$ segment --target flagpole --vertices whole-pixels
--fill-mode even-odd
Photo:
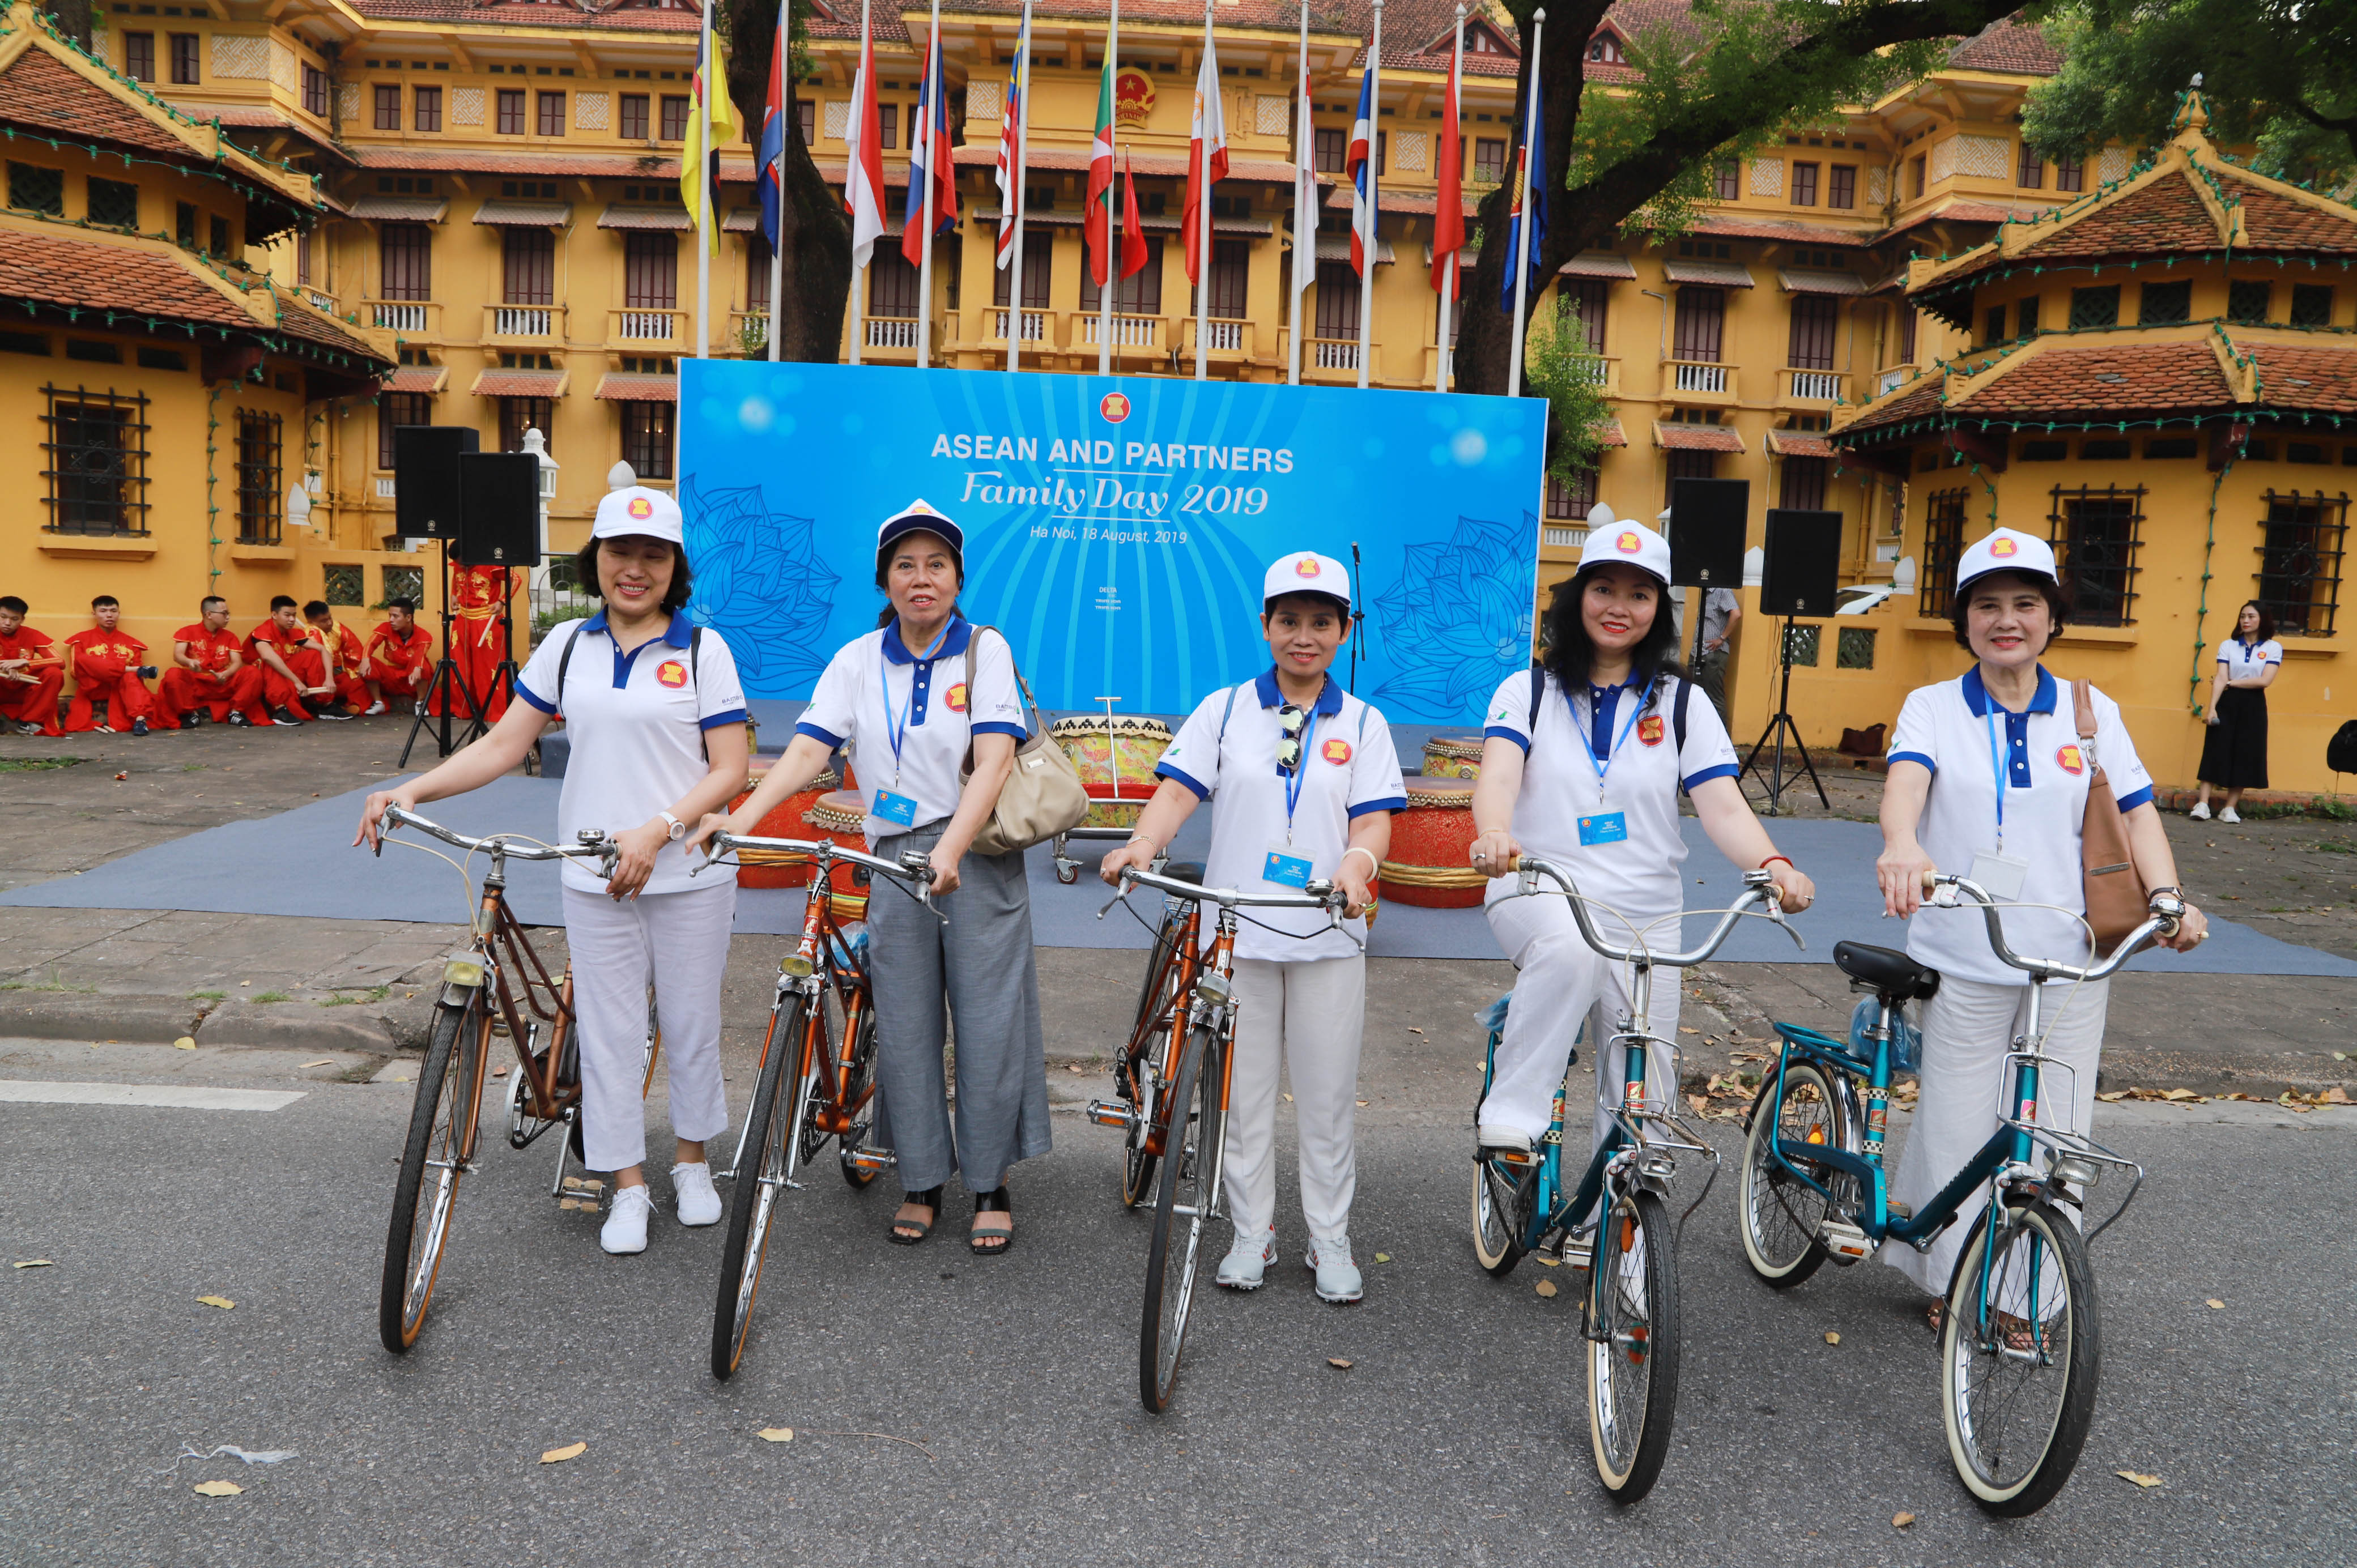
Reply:
[[[1017,64],[1017,155],[1013,198],[1015,224],[1010,260],[1010,315],[1006,369],[1011,372],[1018,370],[1024,323],[1023,280],[1025,236],[1024,219],[1027,206],[1028,142],[1028,112],[1031,105],[1029,26],[1032,13],[1032,0],[1024,0],[1020,36],[1021,58]]]
[[[870,0],[863,0],[860,67],[850,111],[856,135],[865,138],[864,105],[873,85],[865,81],[870,63]],[[865,263],[855,266],[852,283],[849,363],[856,366],[862,362],[864,300],[867,267]],[[880,210],[884,200],[884,193],[880,189],[871,193]],[[845,178],[848,192],[856,170],[847,165]],[[864,155],[864,140],[852,161]]]
[[[778,234],[770,241],[772,254],[770,270],[768,321],[766,325],[767,358],[773,364],[780,360],[778,327],[782,274],[783,205],[782,171],[785,127],[780,126],[780,152],[778,165],[770,172],[775,187],[779,211]],[[781,34],[788,30],[788,0],[780,0],[778,26]],[[780,114],[792,105],[791,91],[778,107]],[[783,44],[782,38],[773,43],[773,65]]]
[[[1381,102],[1380,59],[1384,0],[1372,0],[1373,23],[1368,69],[1371,84],[1368,92],[1370,120],[1367,158],[1363,167],[1368,185],[1364,212],[1356,216],[1364,228],[1361,242],[1362,272],[1358,337],[1358,387],[1363,391],[1369,386],[1371,371],[1372,300],[1377,261],[1376,244],[1382,138],[1380,127]]]
[[[1314,202],[1304,202],[1305,174],[1312,166],[1310,149],[1314,134],[1309,90],[1308,45],[1308,0],[1300,0],[1298,80],[1299,95],[1296,145],[1294,247],[1289,317],[1293,323],[1288,343],[1287,385],[1299,385],[1302,340],[1306,331],[1300,317],[1307,281],[1305,271],[1313,265],[1316,239]],[[1306,188],[1315,189],[1314,176]]]
[[[709,229],[715,219],[711,191],[710,161],[716,153],[712,145],[711,98],[717,62],[713,47],[712,16],[717,0],[705,0],[702,10],[697,110],[700,124],[699,156],[705,166],[696,169],[697,209],[696,241],[698,254],[695,359],[709,359],[709,265],[713,236]]]
[[[1106,276],[1101,287],[1099,375],[1110,375],[1113,366],[1113,295],[1122,280],[1114,245],[1114,188],[1109,187],[1106,196],[1104,259]],[[1120,0],[1112,0],[1110,23],[1104,70],[1108,76],[1117,76]],[[1117,168],[1117,133],[1119,113],[1116,91],[1112,123],[1108,129],[1108,150]]]
[[[1211,106],[1207,104],[1200,111],[1203,134],[1198,147],[1199,175],[1201,181],[1200,204],[1198,219],[1198,274],[1196,284],[1195,379],[1199,381],[1208,380],[1208,297],[1211,269],[1211,216],[1212,199],[1211,126]],[[1211,0],[1205,0],[1204,23],[1204,46],[1206,59],[1211,58],[1213,48]],[[1211,80],[1211,91],[1222,91],[1215,71]]]
[[[1515,268],[1515,301],[1511,348],[1509,396],[1521,396],[1534,212],[1530,203],[1531,170],[1528,154],[1534,134],[1538,106],[1543,31],[1545,14],[1543,8],[1534,11],[1530,58],[1531,76],[1523,141],[1525,155],[1520,161],[1520,189],[1516,205],[1522,216],[1515,231],[1516,255],[1508,263]]]
[[[1436,392],[1447,392],[1450,388],[1452,350],[1449,318],[1457,294],[1458,260],[1458,250],[1452,248],[1445,265],[1446,285],[1441,296],[1437,314]],[[1449,101],[1455,113],[1458,93],[1461,91],[1461,76],[1465,5],[1456,6],[1454,45]],[[1442,134],[1454,137],[1458,134],[1457,124],[1451,124],[1443,127]]]
[[[919,108],[925,121],[920,134],[925,149],[923,209],[920,224],[921,249],[920,289],[920,313],[916,346],[916,368],[929,368],[934,242],[932,190],[938,175],[931,163],[940,150],[934,144],[934,125],[942,112],[939,102],[941,57],[939,36],[940,0],[931,0],[928,55]],[[907,200],[913,206],[919,199],[912,157]],[[920,143],[911,137],[912,155]]]

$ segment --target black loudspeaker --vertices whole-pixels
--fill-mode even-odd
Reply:
[[[458,532],[462,513],[458,485],[458,457],[479,450],[479,433],[470,426],[403,425],[394,427],[396,532],[399,536],[454,540]]]
[[[1760,609],[1768,616],[1822,617],[1831,616],[1836,607],[1843,515],[1836,511],[1771,508],[1768,512]]]
[[[1669,538],[1672,559],[1672,585],[1739,589],[1742,581],[1749,501],[1749,480],[1681,478],[1673,481]]]
[[[532,567],[540,564],[538,515],[539,460],[531,453],[473,453],[461,456],[457,463],[464,523],[452,548],[452,558],[459,564],[478,566]]]

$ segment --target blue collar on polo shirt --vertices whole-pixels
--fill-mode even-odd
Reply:
[[[1596,757],[1609,760],[1612,752],[1614,735],[1613,724],[1620,693],[1634,689],[1634,671],[1628,678],[1610,686],[1588,685],[1588,693],[1591,702],[1590,748]]]
[[[2004,717],[2007,785],[2012,788],[2029,788],[2033,784],[2027,746],[2029,720],[2032,714],[2055,713],[2060,684],[2040,664],[2038,685],[2026,712],[2015,713],[1996,703],[1986,689],[1977,662],[1962,678],[1963,697],[1975,717],[1986,719],[1992,707]]]
[[[1962,678],[1963,695],[1970,712],[1976,717],[1985,717],[1991,702],[1977,662]],[[2029,714],[2051,714],[2057,710],[2059,684],[2041,664],[2038,668],[2038,685],[2026,712]]]
[[[1320,693],[1311,706],[1311,712],[1322,717],[1331,717],[1342,712],[1344,693],[1329,676],[1325,677]],[[1275,668],[1272,667],[1255,679],[1255,693],[1263,708],[1278,708],[1287,702],[1279,686]]]
[[[973,627],[963,616],[953,613],[943,636],[931,657],[921,660],[908,648],[900,635],[897,617],[885,627],[882,641],[883,656],[891,663],[902,665],[915,664],[927,665],[944,658],[963,655],[972,636]]]
[[[675,611],[662,633],[626,652],[616,643],[613,655],[614,664],[612,684],[617,690],[627,687],[637,654],[659,641],[673,649],[689,648],[693,638],[694,623],[683,611]],[[581,628],[582,633],[602,633],[613,638],[605,608],[601,607]]]

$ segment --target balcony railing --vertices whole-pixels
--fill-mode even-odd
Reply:
[[[1346,371],[1355,372],[1359,366],[1359,346],[1355,339],[1322,339],[1314,338],[1308,340],[1310,369],[1323,371]]]
[[[1734,368],[1724,363],[1673,360],[1671,364],[1674,391],[1680,393],[1732,396],[1735,387]]]
[[[1046,344],[1049,342],[1048,312],[1026,309],[1022,313],[1022,341],[1027,344]],[[1006,341],[1010,309],[1004,307],[994,307],[992,314],[991,338],[996,342]]]
[[[1839,372],[1812,370],[1789,370],[1787,373],[1789,395],[1792,400],[1805,402],[1833,402],[1842,395],[1844,378]]]
[[[544,339],[558,336],[564,328],[565,307],[500,305],[484,306],[486,337],[500,338]]]
[[[918,322],[912,318],[871,317],[865,322],[865,347],[871,348],[914,349],[918,345]]]
[[[1878,384],[1878,396],[1889,393],[1913,378],[1917,368],[1910,363],[1890,368],[1881,372]]]
[[[368,306],[371,323],[377,328],[402,333],[424,335],[429,332],[429,312],[435,307],[427,302],[371,301]]]
[[[315,288],[306,285],[303,290],[304,295],[313,306],[330,315],[336,315],[339,310],[338,301],[333,296]]]
[[[1248,323],[1228,320],[1211,320],[1205,323],[1204,345],[1211,352],[1238,352],[1243,350]]]
[[[394,478],[387,476],[378,476],[374,481],[374,493],[378,499],[393,499],[396,496],[396,481]]]
[[[667,309],[635,308],[611,312],[611,337],[619,340],[669,343],[676,338],[692,338],[692,330],[687,328],[684,313]]]
[[[1158,316],[1114,314],[1112,318],[1112,344],[1117,348],[1158,348],[1162,341],[1163,318]],[[1096,312],[1088,312],[1083,315],[1082,344],[1092,346],[1101,343],[1102,319]]]

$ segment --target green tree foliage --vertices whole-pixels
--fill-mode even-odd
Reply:
[[[2082,153],[2115,139],[2136,147],[2165,141],[2185,89],[2199,72],[2214,137],[2225,145],[2250,147],[2260,171],[2296,180],[2340,184],[2357,173],[2357,0],[2065,0],[2048,20],[2050,37],[2067,52],[2063,70],[2031,92],[2024,124],[2029,141],[2044,154]]]
[[[1587,329],[1573,299],[1559,294],[1552,319],[1539,322],[1526,346],[1525,369],[1532,392],[1548,401],[1548,473],[1568,483],[1597,467],[1604,436],[1614,416],[1612,401],[1605,394],[1605,360],[1589,350]]]

